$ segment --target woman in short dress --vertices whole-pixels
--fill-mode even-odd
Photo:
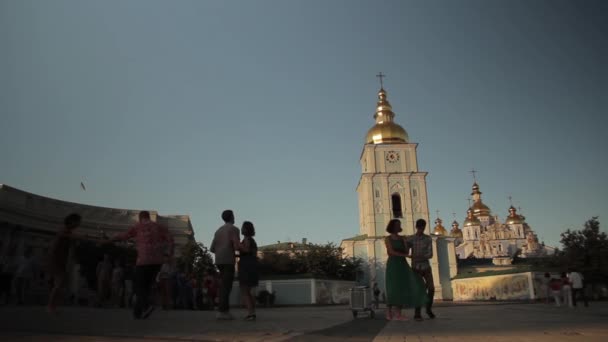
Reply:
[[[245,320],[252,321],[256,320],[255,307],[255,303],[251,288],[258,286],[259,279],[257,261],[257,244],[253,237],[255,234],[255,229],[252,223],[246,220],[242,225],[241,232],[244,237],[240,244],[240,256],[238,266],[238,276],[241,293],[246,305],[249,314],[245,318]]]

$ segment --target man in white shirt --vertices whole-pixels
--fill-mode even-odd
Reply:
[[[239,238],[240,232],[238,228],[234,226],[235,219],[232,210],[226,210],[221,214],[225,224],[216,231],[214,238],[210,247],[210,251],[215,254],[215,263],[219,270],[221,281],[219,292],[219,311],[216,319],[225,320],[229,320],[234,319],[229,310],[229,300],[235,273],[235,253],[239,248]]]
[[[588,301],[585,295],[583,283],[584,277],[579,272],[575,271],[571,271],[568,275],[569,280],[572,286],[572,294],[573,306],[576,306],[576,302],[578,293],[580,293],[584,302],[585,307],[588,307]]]

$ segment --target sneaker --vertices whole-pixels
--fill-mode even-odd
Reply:
[[[219,320],[234,320],[234,319],[233,315],[229,312],[218,312],[216,316],[216,319]]]

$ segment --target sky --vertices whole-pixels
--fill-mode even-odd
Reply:
[[[608,3],[604,1],[368,1],[353,0],[249,1],[170,1],[0,0],[0,183],[48,197],[106,207],[158,210],[160,214],[190,214],[197,240],[208,245],[215,229],[221,225],[221,210],[233,208],[238,225],[245,219],[255,223],[259,245],[281,241],[336,242],[359,233],[356,186],[361,172],[359,161],[366,133],[372,125],[378,88],[377,72],[386,73],[384,84],[398,122],[418,145],[419,170],[426,171],[431,219],[438,213],[448,228],[454,214],[462,224],[473,179],[469,171],[474,167],[485,203],[503,220],[512,199],[543,242],[558,246],[561,231],[580,228],[593,215],[608,219],[608,146],[606,109],[608,104]]]

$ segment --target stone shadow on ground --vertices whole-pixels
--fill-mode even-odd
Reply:
[[[383,315],[378,315],[373,319],[366,317],[358,318],[351,321],[321,330],[315,331],[291,338],[288,341],[292,342],[319,341],[335,342],[347,340],[357,342],[364,342],[372,341],[376,336],[386,325],[388,322]]]

